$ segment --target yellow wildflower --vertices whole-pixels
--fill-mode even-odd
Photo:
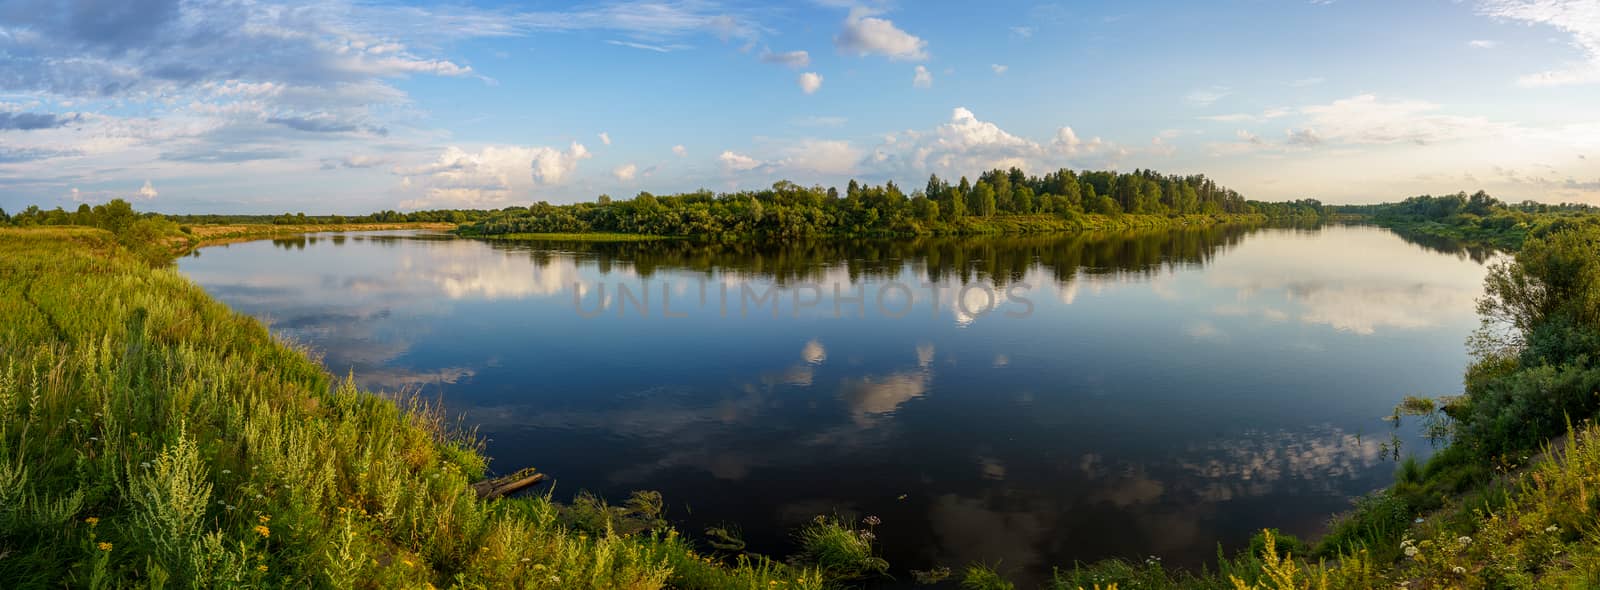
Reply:
[[[108,552],[113,549],[113,544],[106,542],[98,542],[97,547],[100,551],[104,551]]]
[[[263,514],[258,516],[258,520],[262,525],[269,523],[272,518],[268,515]]]
[[[264,564],[260,564],[262,565],[258,565],[256,569],[261,572],[268,572],[268,567]]]
[[[89,517],[84,520],[89,526],[94,527],[97,525],[100,519],[96,517]]]
[[[267,526],[259,525],[254,527],[254,531],[263,537],[270,537],[270,530]]]

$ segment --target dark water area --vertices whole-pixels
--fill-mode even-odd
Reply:
[[[1196,566],[1265,526],[1312,537],[1355,496],[1389,484],[1395,466],[1381,448],[1393,431],[1382,419],[1403,396],[1456,393],[1467,358],[1463,341],[1477,324],[1473,308],[1491,252],[1435,242],[1412,242],[1373,226],[1223,228],[1126,234],[842,241],[797,244],[599,243],[499,243],[404,232],[312,236],[211,247],[179,262],[182,271],[219,299],[321,355],[328,368],[373,389],[421,391],[477,427],[498,472],[534,466],[554,477],[558,499],[585,489],[619,501],[634,489],[662,491],[670,520],[691,536],[710,526],[734,525],[757,552],[787,554],[793,530],[819,514],[878,515],[883,552],[897,572],[986,561],[1022,581],[1047,577],[1051,567],[1112,556]],[[1429,445],[1406,427],[1404,452],[1426,454]]]

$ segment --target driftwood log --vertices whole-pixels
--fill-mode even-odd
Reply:
[[[533,468],[524,468],[512,474],[485,480],[471,484],[478,497],[485,500],[495,499],[541,483],[545,478],[544,474],[538,472]]]

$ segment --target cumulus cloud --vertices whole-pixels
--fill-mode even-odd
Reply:
[[[617,180],[625,182],[633,180],[637,173],[637,168],[635,164],[629,163],[617,167],[611,172]]]
[[[581,143],[573,142],[564,151],[549,147],[530,147],[510,145],[491,145],[472,152],[456,146],[447,147],[434,161],[415,166],[394,168],[394,173],[402,177],[402,190],[422,194],[418,197],[401,202],[401,207],[467,206],[480,207],[504,204],[514,198],[529,198],[537,188],[562,184],[575,171],[580,161],[592,157]]]
[[[1493,18],[1532,25],[1545,25],[1571,35],[1571,43],[1582,55],[1581,61],[1567,64],[1561,68],[1526,75],[1517,80],[1520,85],[1532,87],[1595,83],[1600,81],[1600,4],[1590,0],[1484,0],[1479,7],[1480,12]]]
[[[612,141],[608,133],[602,132],[597,135],[601,141],[603,145],[611,145]]]
[[[991,64],[990,67],[993,72],[997,75],[1001,75],[1005,74],[1008,70],[1010,66],[999,64]]]
[[[823,82],[823,78],[820,74],[813,72],[801,73],[797,80],[798,83],[803,92],[807,94],[814,94],[821,86]]]
[[[687,148],[683,145],[680,144],[673,146],[672,151],[675,156],[681,157],[685,157],[687,154]]]
[[[535,182],[543,184],[559,184],[571,173],[576,170],[579,161],[590,158],[591,155],[585,146],[577,142],[572,142],[567,150],[563,151],[547,147],[541,147],[534,150],[531,163],[532,174]]]
[[[836,47],[842,52],[859,56],[879,55],[895,60],[927,60],[926,41],[895,26],[892,21],[873,16],[871,11],[859,7],[851,10],[840,33],[835,38]]]
[[[719,155],[718,159],[721,163],[725,171],[730,173],[748,171],[762,166],[764,163],[756,159],[746,155],[736,153],[730,150],[726,150]]]
[[[159,194],[149,179],[147,179],[139,190],[137,191],[136,196],[141,199],[148,200],[156,198]]]
[[[535,148],[516,146],[488,146],[476,152],[469,152],[455,146],[449,146],[433,162],[409,168],[398,168],[394,171],[403,177],[402,185],[408,188],[421,189],[425,198],[407,202],[413,206],[446,202],[473,205],[505,202],[513,190],[525,190],[532,187],[532,180],[526,172],[534,159]]]
[[[1092,164],[1096,166],[1114,166],[1116,160],[1126,155],[1128,150],[1110,144],[1097,137],[1085,141],[1070,127],[1060,127],[1048,143],[1041,143],[1009,132],[992,122],[983,120],[966,107],[955,107],[948,121],[928,131],[908,131],[888,136],[864,161],[888,173],[934,172],[956,174],[969,173],[973,170],[1015,166],[1035,170],[1049,169],[1070,164]],[[1072,162],[1071,160],[1093,156],[1093,162]]]
[[[809,52],[803,50],[799,50],[779,53],[775,53],[768,50],[760,54],[760,60],[764,63],[777,64],[797,68],[802,68],[808,66],[810,62]]]
[[[916,88],[930,88],[933,82],[933,78],[930,71],[924,66],[918,64],[914,71],[913,86]]]
[[[849,141],[835,140],[805,140],[790,148],[789,155],[779,163],[783,168],[813,172],[826,175],[843,175],[855,172],[857,165],[865,155]]]

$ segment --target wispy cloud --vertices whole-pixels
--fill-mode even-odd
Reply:
[[[1518,80],[1519,85],[1532,87],[1595,83],[1600,81],[1600,3],[1593,0],[1483,0],[1479,8],[1482,13],[1494,18],[1533,25],[1549,26],[1570,35],[1572,45],[1581,53],[1581,59],[1561,68],[1525,75]]]
[[[1192,106],[1201,107],[1208,106],[1232,94],[1232,90],[1225,86],[1212,86],[1207,88],[1195,89],[1185,95],[1184,100]]]
[[[800,68],[808,66],[811,62],[808,51],[800,50],[779,53],[775,53],[768,50],[761,53],[759,60],[765,63],[778,64],[790,67]]]
[[[688,45],[678,44],[667,44],[663,45],[646,43],[642,42],[611,39],[606,41],[608,44],[642,50],[664,53],[683,50],[692,48]]]

